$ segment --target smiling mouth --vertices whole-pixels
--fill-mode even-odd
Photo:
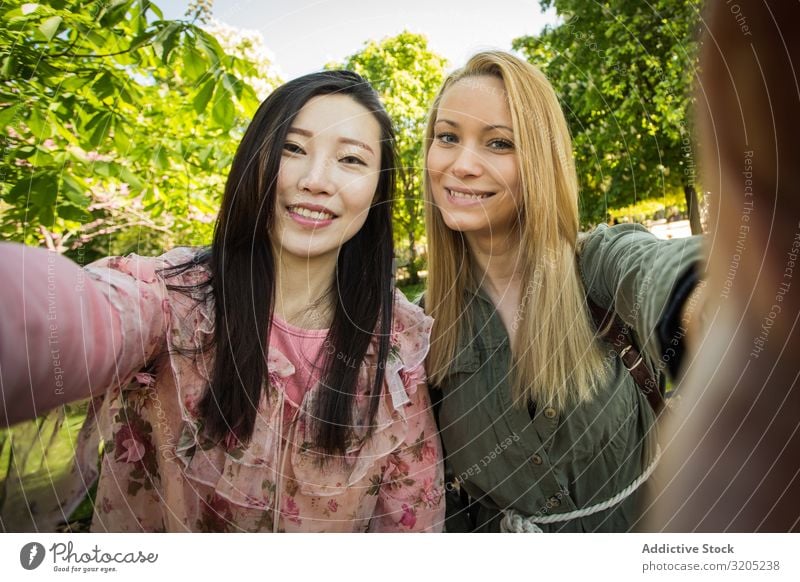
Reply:
[[[308,219],[322,221],[335,219],[337,215],[324,210],[314,210],[301,206],[288,206],[287,209],[289,212]]]
[[[480,200],[492,197],[496,193],[492,192],[462,191],[445,188],[447,195],[455,198],[467,200]]]

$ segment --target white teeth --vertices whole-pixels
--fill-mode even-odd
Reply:
[[[326,220],[333,219],[334,215],[330,213],[322,211],[314,211],[303,207],[297,206],[292,206],[287,209],[290,211],[301,216],[315,220]]]
[[[448,195],[458,198],[477,200],[487,198],[491,195],[489,194],[482,194],[478,195],[455,191],[447,189]]]

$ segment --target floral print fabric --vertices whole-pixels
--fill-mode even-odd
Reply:
[[[254,436],[247,446],[230,439],[219,445],[206,440],[197,408],[213,368],[213,352],[201,349],[213,335],[213,302],[167,289],[160,269],[192,260],[197,250],[178,248],[158,258],[131,257],[102,259],[85,270],[104,292],[120,320],[119,345],[108,345],[116,352],[118,367],[110,388],[94,401],[94,409],[82,431],[77,458],[82,476],[93,475],[91,448],[102,438],[104,445],[92,531],[315,532],[441,531],[444,515],[442,456],[422,367],[428,348],[432,320],[396,292],[391,354],[386,364],[385,396],[380,404],[373,434],[354,433],[344,457],[323,462],[310,437],[307,421],[319,385],[309,389],[299,404],[286,397],[285,386],[295,372],[295,364],[273,346],[268,356],[269,387],[259,404]],[[205,268],[199,265],[167,280],[172,285],[193,285],[209,277]],[[369,365],[364,365],[354,413],[358,420],[366,419]],[[366,364],[374,363],[375,350],[369,351]]]

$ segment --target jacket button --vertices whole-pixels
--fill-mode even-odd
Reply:
[[[531,462],[535,465],[541,465],[543,461],[542,457],[538,454],[534,454],[531,458]]]
[[[555,418],[557,414],[555,409],[551,407],[548,407],[544,409],[543,413],[546,418],[551,419]]]

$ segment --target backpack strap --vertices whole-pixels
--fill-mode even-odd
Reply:
[[[613,310],[606,310],[599,306],[587,296],[587,304],[599,336],[611,345],[616,353],[630,373],[639,389],[645,396],[654,412],[658,417],[665,407],[665,399],[657,379],[645,362],[643,357],[632,336],[630,328]]]

